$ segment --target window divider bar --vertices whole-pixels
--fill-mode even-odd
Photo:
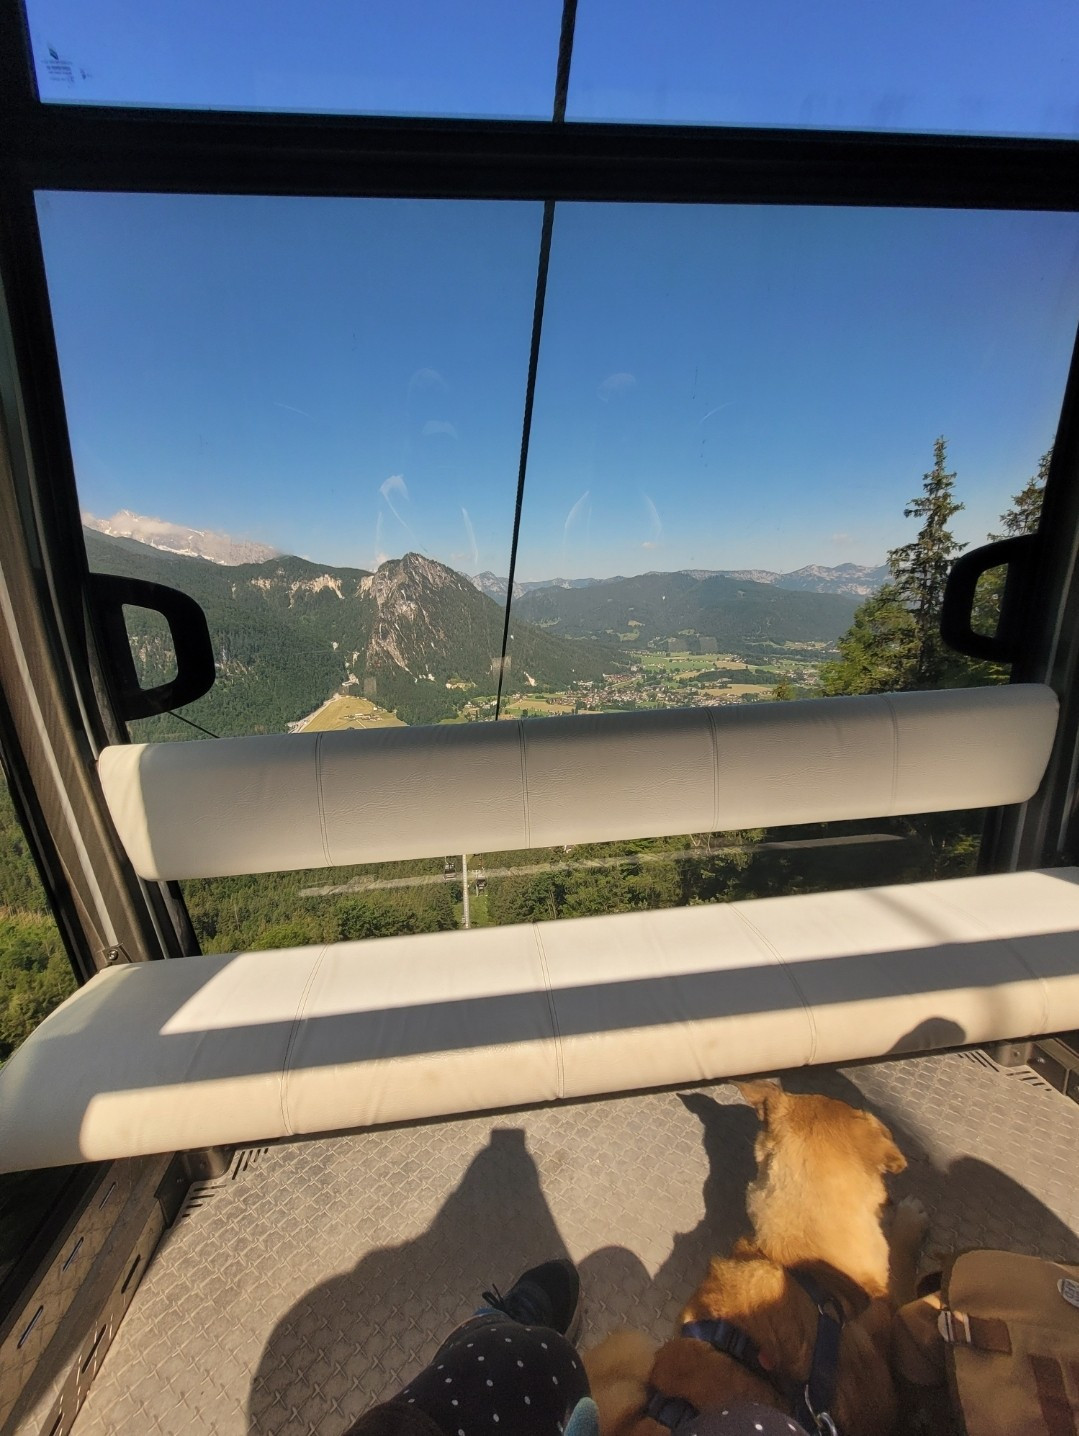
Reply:
[[[1079,207],[1079,142],[686,126],[623,125],[538,121],[471,121],[143,110],[36,104],[0,107],[0,175],[36,188],[219,193],[613,201],[885,205],[928,207],[1073,210]]]
[[[506,666],[518,546],[528,459],[540,343],[546,294],[555,207],[555,201],[548,199],[544,205],[538,260],[536,289],[522,430],[522,435],[507,585],[503,632],[496,693],[495,722],[499,719],[503,685]]]
[[[560,38],[557,62],[552,120],[557,125],[565,122],[576,20],[577,0],[564,0],[562,14]]]

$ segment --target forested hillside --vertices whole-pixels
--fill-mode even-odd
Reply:
[[[14,812],[7,785],[0,774],[0,1063],[64,997],[74,990],[75,983],[71,968],[46,902],[37,871]]]
[[[849,824],[678,837],[471,855],[471,922],[478,926],[670,907],[792,892],[897,882],[961,870],[965,860],[942,848],[937,862],[928,852],[917,820],[897,819]],[[190,881],[184,884],[185,900],[205,951],[255,950],[459,927],[462,919],[460,858],[447,876],[440,858],[339,870],[335,869]],[[873,834],[864,845],[848,841],[857,832]],[[837,846],[826,840],[841,832],[847,840]]]
[[[170,555],[131,540],[111,538],[84,528],[89,565],[95,571],[139,578],[176,587],[195,599],[206,614],[214,646],[217,674],[211,693],[183,711],[218,735],[285,731],[286,726],[314,708],[345,680],[344,654],[335,649],[329,629],[333,618],[340,618],[343,632],[355,606],[339,614],[330,605],[345,608],[334,592],[315,586],[326,571],[299,558],[285,558],[260,564],[225,567],[206,560]],[[145,684],[163,681],[174,670],[165,622],[145,610],[126,610],[140,677]],[[190,736],[192,730],[169,714],[138,725],[139,737]],[[338,582],[356,588],[363,572],[343,570],[334,575]]]
[[[208,952],[269,949],[398,934],[447,930],[458,926],[459,887],[443,880],[441,859],[373,867],[329,869],[189,881],[184,884],[185,899],[202,949]],[[418,879],[413,886],[386,888],[372,885],[388,878],[396,883],[408,878]]]
[[[326,567],[290,555],[255,564],[225,567],[205,560],[166,554],[138,543],[84,530],[91,569],[169,584],[195,598],[206,614],[215,650],[217,678],[211,693],[185,710],[185,715],[219,735],[284,731],[345,684],[367,691],[409,723],[436,721],[457,712],[461,694],[446,684],[462,684],[478,694],[495,693],[504,618],[503,609],[453,570],[415,553],[384,563],[374,575],[363,570]],[[592,643],[570,643],[521,623],[514,626],[513,657],[505,692],[563,687],[578,680],[598,680],[619,661],[612,652]],[[171,652],[163,621],[144,610],[128,610],[128,624],[143,682],[160,682],[170,674]],[[176,718],[166,715],[139,724],[139,737],[187,736],[190,731]]]
[[[789,642],[834,642],[848,627],[859,600],[848,595],[790,591],[771,584],[716,575],[699,578],[683,573],[652,573],[584,588],[545,588],[527,593],[515,602],[513,613],[556,634],[572,637],[620,638],[638,645],[689,634],[715,638],[720,651],[742,652],[748,644],[767,640],[780,646]]]

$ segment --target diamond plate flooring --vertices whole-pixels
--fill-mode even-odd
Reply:
[[[241,1152],[226,1177],[198,1188],[156,1255],[75,1426],[76,1436],[338,1436],[364,1408],[404,1383],[492,1281],[504,1287],[523,1266],[565,1252],[579,1262],[586,1293],[584,1341],[591,1342],[624,1322],[665,1335],[711,1254],[744,1229],[743,1192],[752,1171],[755,1118],[728,1083],[709,1087],[433,1123]],[[966,1053],[788,1074],[789,1089],[822,1091],[876,1111],[891,1127],[911,1163],[893,1189],[920,1195],[932,1215],[929,1250],[984,1244],[1079,1261],[1079,1192],[1073,1177],[1079,1144],[1079,1108],[1024,1069],[1006,1074],[978,1054]]]

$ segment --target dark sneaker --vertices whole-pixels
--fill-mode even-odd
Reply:
[[[526,1325],[539,1325],[551,1328],[573,1341],[580,1325],[580,1280],[574,1264],[567,1259],[556,1259],[541,1264],[524,1272],[503,1296],[496,1287],[482,1294],[488,1308],[501,1312],[512,1319]]]

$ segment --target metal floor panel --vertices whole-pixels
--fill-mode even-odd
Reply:
[[[566,1252],[580,1264],[586,1295],[584,1341],[593,1342],[615,1325],[632,1324],[665,1336],[711,1255],[744,1229],[744,1190],[753,1168],[754,1117],[729,1084],[442,1122],[241,1152],[228,1175],[195,1191],[182,1217],[165,1237],[75,1425],[76,1436],[337,1436],[364,1408],[404,1383],[493,1281],[504,1288],[525,1265]],[[840,1069],[799,1070],[784,1079],[790,1090],[820,1090],[879,1112],[911,1161],[894,1192],[919,1194],[931,1212],[930,1250],[985,1244],[1079,1261],[1079,1108],[1026,1070],[1005,1073],[977,1054],[952,1054]]]

